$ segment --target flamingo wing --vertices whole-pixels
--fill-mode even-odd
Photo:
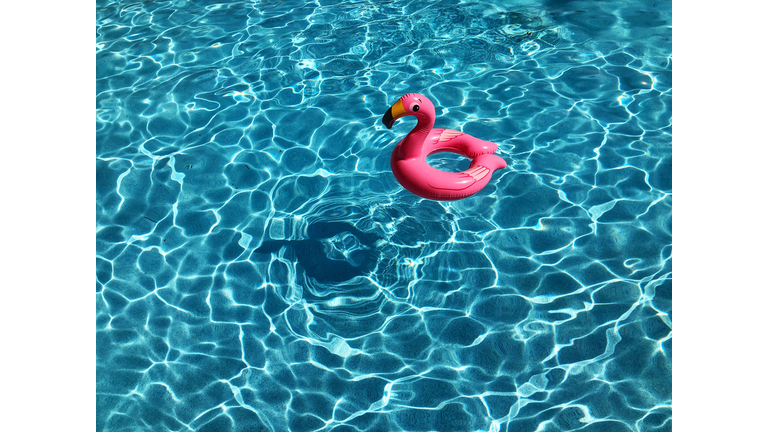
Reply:
[[[448,129],[442,129],[439,134],[438,141],[438,143],[442,143],[450,141],[462,135],[466,135],[462,132]]]
[[[467,170],[462,172],[462,173],[470,176],[476,180],[474,181],[479,181],[486,177],[491,171],[490,169],[482,165],[477,165],[472,167]]]

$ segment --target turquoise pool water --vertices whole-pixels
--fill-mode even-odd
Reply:
[[[102,431],[671,431],[671,104],[672,100],[671,1],[401,1],[382,2],[294,1],[218,2],[213,1],[97,2],[97,243],[97,430]],[[391,104],[408,91],[428,95],[437,108],[436,126],[457,129],[497,144],[510,167],[496,172],[486,189],[468,199],[444,204],[421,199],[402,189],[388,168],[390,152],[416,122],[406,117],[388,131],[380,120]],[[431,157],[432,165],[456,172],[469,164],[456,156]]]

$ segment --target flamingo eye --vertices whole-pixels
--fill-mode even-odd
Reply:
[[[414,104],[412,105],[411,106],[411,111],[414,112],[418,112],[420,108],[418,104]]]

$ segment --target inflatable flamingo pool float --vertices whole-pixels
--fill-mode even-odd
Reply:
[[[396,178],[405,189],[424,198],[445,201],[462,199],[474,195],[490,182],[493,171],[506,167],[507,163],[501,158],[493,154],[498,147],[495,143],[481,140],[461,132],[448,129],[433,129],[435,118],[435,109],[430,100],[421,94],[410,93],[403,96],[388,109],[381,122],[390,130],[396,120],[405,116],[415,116],[419,121],[407,136],[396,145],[391,157],[391,168]],[[427,156],[440,152],[453,152],[472,159],[470,167],[462,172],[445,172],[431,167],[426,161]]]

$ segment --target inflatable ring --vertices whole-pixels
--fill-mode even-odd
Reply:
[[[431,101],[421,94],[410,93],[403,96],[388,109],[381,122],[390,130],[397,119],[407,116],[415,116],[418,120],[416,126],[396,145],[391,157],[391,169],[399,183],[407,190],[421,197],[434,200],[447,201],[463,199],[473,195],[481,190],[490,181],[493,171],[506,167],[507,163],[501,158],[493,154],[499,146],[494,143],[481,140],[461,132],[447,129],[433,129],[435,118],[435,109]],[[445,172],[431,167],[426,161],[427,156],[439,152],[450,152],[459,154],[472,159],[470,167],[462,172]]]

